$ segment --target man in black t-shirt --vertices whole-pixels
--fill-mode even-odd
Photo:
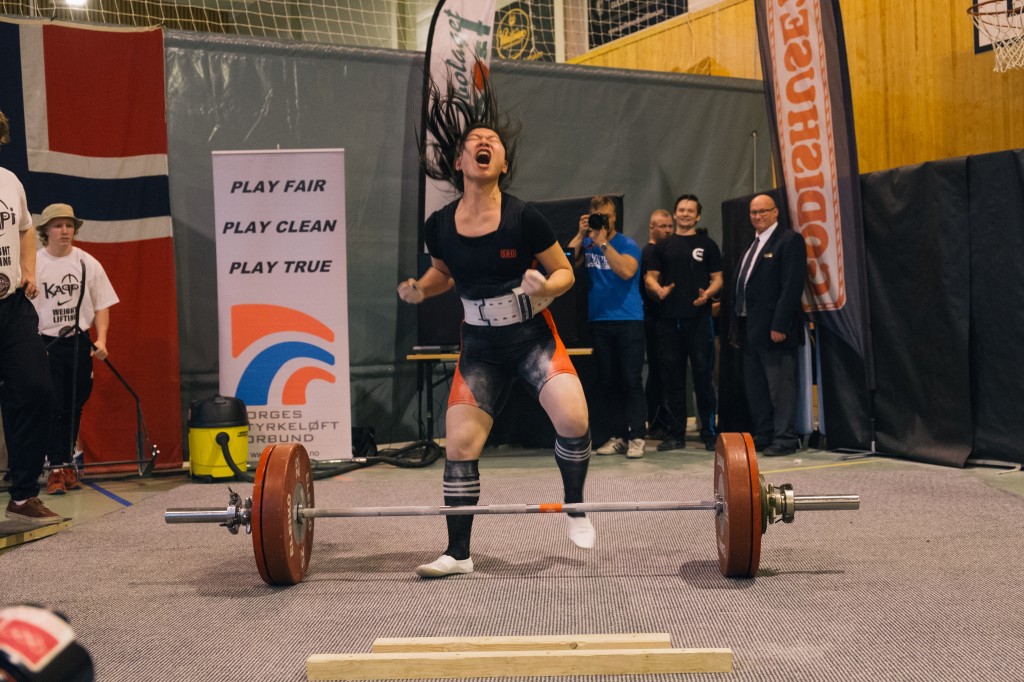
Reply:
[[[643,303],[644,325],[648,374],[647,380],[644,390],[647,407],[648,437],[662,439],[667,432],[668,420],[666,411],[663,407],[663,396],[662,381],[658,361],[656,328],[659,299],[644,285],[646,274],[650,269],[655,246],[669,237],[674,231],[674,222],[671,214],[666,209],[657,209],[651,215],[649,225],[649,242],[642,248],[640,287]]]
[[[711,299],[718,296],[723,284],[721,253],[716,243],[705,234],[697,233],[701,212],[701,205],[696,195],[684,194],[676,200],[673,216],[676,225],[674,234],[655,246],[651,254],[649,269],[645,276],[645,287],[658,300],[657,327],[659,362],[669,423],[667,436],[657,448],[661,451],[684,448],[687,417],[686,402],[686,366],[688,360],[692,369],[702,439],[707,450],[714,450],[717,434],[716,415],[717,401],[713,384],[714,332],[711,315]]]

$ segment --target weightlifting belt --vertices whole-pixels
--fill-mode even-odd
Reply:
[[[520,287],[515,287],[509,294],[491,298],[474,300],[462,298],[466,323],[476,326],[506,326],[523,322],[529,320],[549,306],[555,297],[540,297],[527,295]]]

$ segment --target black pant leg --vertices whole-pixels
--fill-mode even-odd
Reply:
[[[798,348],[771,348],[762,354],[773,411],[773,444],[784,447],[799,448],[800,440],[795,426],[798,392]]]
[[[668,426],[668,436],[680,440],[685,438],[687,418],[686,383],[686,351],[682,331],[683,320],[676,318],[664,318],[658,320],[659,363],[662,371],[662,381]]]
[[[701,429],[701,438],[705,443],[717,437],[717,425],[716,421],[717,403],[713,378],[714,356],[714,332],[711,317],[702,317],[689,321],[688,346],[690,360],[693,373],[693,382],[697,408]]]
[[[664,415],[659,415],[659,410],[662,410],[663,394],[661,372],[658,360],[657,329],[657,319],[648,317],[644,321],[645,345],[648,370],[648,376],[644,391],[646,404],[647,420],[652,428],[662,425]]]
[[[614,323],[606,322],[592,322],[591,326],[594,352],[602,393],[598,404],[600,408],[597,418],[602,425],[597,434],[601,438],[608,437],[627,438],[627,421],[625,415],[626,400],[622,379],[619,332]]]
[[[75,338],[57,339],[43,337],[48,349],[50,371],[54,390],[53,411],[51,415],[46,451],[46,455],[51,465],[66,464],[70,462],[79,430],[83,408],[91,393],[93,383],[92,362],[88,340],[79,337],[76,342]]]
[[[620,357],[625,405],[625,418],[627,423],[629,439],[645,438],[645,418],[647,413],[642,374],[645,349],[645,342],[643,321],[624,321],[621,326]]]
[[[13,499],[22,500],[38,495],[39,489],[38,479],[42,470],[53,392],[46,352],[38,332],[38,316],[30,301],[19,290],[0,302],[0,379],[3,383],[0,393],[0,406],[2,410],[11,476],[10,493]]]
[[[745,395],[752,423],[752,434],[756,445],[760,450],[771,444],[774,436],[774,416],[768,380],[761,356],[763,352],[747,343],[743,348],[743,372]]]

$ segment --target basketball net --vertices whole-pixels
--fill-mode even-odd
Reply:
[[[994,71],[1001,72],[1017,68],[1024,68],[1024,6],[1009,9],[1005,0],[989,0],[974,5],[968,9],[978,33],[988,38],[995,54],[995,64]]]

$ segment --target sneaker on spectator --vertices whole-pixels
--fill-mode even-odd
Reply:
[[[65,494],[67,489],[62,469],[52,469],[48,475],[46,487],[46,494],[51,495],[61,495]]]
[[[78,477],[77,472],[75,467],[66,467],[61,470],[63,474],[64,484],[66,490],[76,490],[82,487]]]
[[[613,437],[594,452],[599,455],[608,455],[623,454],[627,452],[627,445],[625,440],[621,438]]]
[[[634,438],[629,441],[626,453],[626,457],[632,459],[642,458],[645,450],[645,440],[641,438]]]
[[[36,526],[44,526],[62,522],[66,519],[47,508],[38,497],[33,497],[18,505],[12,498],[6,509],[6,518],[29,523]]]

